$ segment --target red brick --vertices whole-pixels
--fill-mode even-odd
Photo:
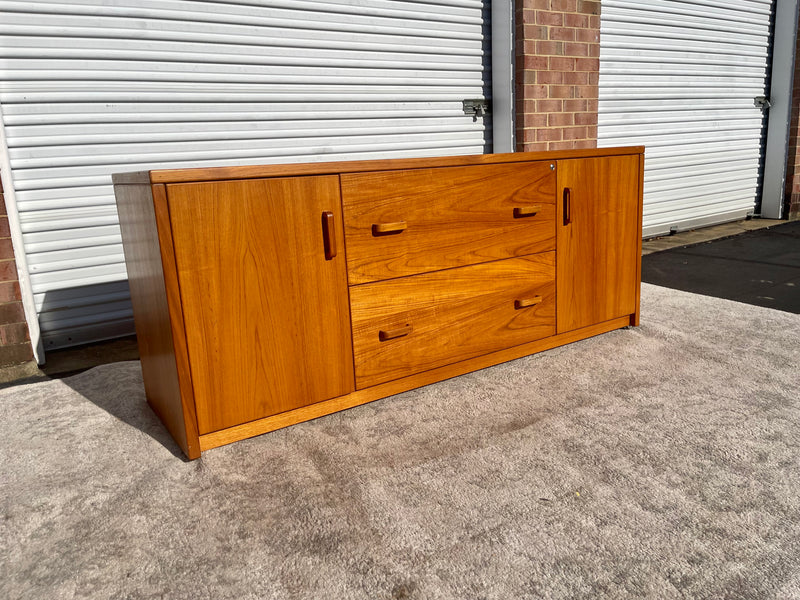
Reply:
[[[548,29],[546,26],[538,25],[524,25],[523,29],[523,33],[524,39],[529,40],[548,40]]]
[[[583,43],[573,43],[569,42],[564,44],[564,51],[565,55],[570,56],[589,56],[589,49],[590,45]]]
[[[523,0],[523,6],[525,9],[548,10],[550,7],[550,0]]]
[[[546,127],[548,124],[548,113],[533,113],[525,115],[525,128],[536,128]],[[531,139],[525,141],[535,141],[532,137]],[[526,129],[525,131],[531,131],[530,129]]]
[[[597,126],[589,126],[585,129],[587,129],[587,133],[586,137],[590,139],[596,139],[597,137]]]
[[[576,125],[596,125],[598,121],[597,113],[576,113],[574,116],[574,121]]]
[[[596,99],[590,99],[586,100],[586,106],[585,111],[588,112],[592,112],[597,113],[598,111],[598,100]]]
[[[569,126],[573,125],[573,113],[550,113],[547,115],[547,124],[551,127],[560,127]]]
[[[549,40],[569,41],[573,41],[575,38],[575,29],[570,28],[558,27],[549,27]]]
[[[12,302],[21,300],[21,294],[19,285],[17,281],[0,282],[0,303]]]
[[[575,70],[576,61],[582,59],[577,59],[565,57],[549,57],[549,69],[552,71],[571,71]]]
[[[574,141],[574,149],[592,149],[597,147],[596,139],[592,140],[578,140]]]
[[[591,85],[598,85],[599,83],[599,73],[597,72],[588,72],[588,84]]]
[[[556,112],[562,112],[563,102],[562,100],[541,100],[537,102],[537,111],[545,113]]]
[[[538,82],[542,84],[562,84],[564,81],[564,73],[560,71],[543,71],[538,73]]]
[[[524,55],[524,68],[532,70],[546,70],[548,67],[548,58],[541,56],[534,56]]]
[[[564,20],[565,26],[579,28],[588,28],[590,19],[588,15],[576,14],[566,14]],[[576,32],[576,37],[580,32]]]
[[[15,364],[25,363],[33,358],[31,344],[29,343],[0,347],[0,366],[7,366]]]
[[[544,99],[549,97],[548,90],[548,86],[542,85],[525,85],[523,91],[523,99]]]
[[[555,26],[559,26],[559,27],[563,25],[563,14],[555,12],[541,11],[537,11],[536,16],[536,20],[537,24],[542,25]]]
[[[533,70],[525,70],[523,72],[522,83],[525,85],[531,85],[537,83],[537,71]],[[519,80],[517,78],[517,83]]]
[[[599,57],[600,55],[600,47],[599,43],[592,43],[588,44],[588,53],[590,57]]]
[[[576,41],[584,42],[589,43],[599,43],[600,39],[600,34],[599,30],[586,28],[588,29],[580,29],[576,30]]]
[[[564,86],[554,85],[549,87],[549,98],[573,98],[575,95],[575,86]]]
[[[571,100],[566,100],[564,103],[564,112],[583,112],[587,111],[587,101],[584,99],[573,99]]]
[[[575,70],[582,71],[595,72],[599,72],[599,58],[575,58]]]
[[[3,194],[0,194],[0,216],[3,216],[7,214],[5,202]]]
[[[587,85],[589,82],[589,78],[590,74],[586,72],[568,72],[563,74],[563,80],[565,84],[576,85]]]
[[[575,86],[575,97],[584,98],[598,98],[598,90],[597,86],[585,85],[587,86]]]
[[[525,99],[522,103],[521,109],[523,113],[536,113],[536,100],[529,100]]]
[[[2,238],[0,241],[0,259],[14,259],[14,253],[12,241],[10,238]]]
[[[600,15],[601,7],[599,1],[589,0],[578,0],[577,5],[577,12],[587,14]]]
[[[539,54],[537,48],[537,44],[543,43],[541,41],[529,40],[525,40],[523,43],[523,54],[526,56],[535,56]]]
[[[577,8],[577,0],[551,0],[551,10],[566,13],[572,13],[576,12]]]
[[[29,341],[29,335],[27,324],[26,322],[0,325],[0,345],[5,346],[16,344],[21,344]]]
[[[564,140],[568,140],[587,139],[587,127],[569,127],[563,129],[562,135]]]
[[[549,150],[568,150],[574,148],[574,141],[563,141],[561,142],[551,142],[547,145]]]
[[[600,17],[598,16],[590,16],[589,19],[589,27],[596,30],[600,31]]]
[[[11,303],[0,304],[0,324],[25,323],[25,318],[24,311],[21,302],[9,302]]]
[[[523,151],[527,152],[531,152],[544,151],[548,150],[548,146],[546,142],[542,142],[538,143],[525,143],[523,146]]]
[[[562,42],[546,41],[536,41],[536,54],[543,56],[562,56],[564,53],[564,45]]]
[[[562,131],[558,127],[553,129],[538,129],[536,135],[537,141],[558,141],[562,139]]]
[[[16,281],[18,278],[15,261],[13,260],[4,260],[0,262],[0,282],[7,281]]]
[[[7,216],[0,216],[0,238],[10,237],[10,230]]]

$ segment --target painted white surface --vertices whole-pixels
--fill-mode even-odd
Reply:
[[[275,163],[484,153],[491,150],[490,119],[464,116],[461,100],[490,96],[489,3],[478,0],[433,0],[425,3],[394,0],[301,0],[208,2],[193,0],[0,0],[0,94],[24,252],[45,348],[54,348],[132,333],[132,320],[111,173],[153,168]]]
[[[759,189],[764,131],[764,114],[754,103],[755,96],[770,95],[766,90],[770,44],[770,22],[773,0],[602,0],[598,134],[598,146],[646,145],[643,228],[645,237],[669,232],[674,227],[680,230],[742,218],[754,210]]]

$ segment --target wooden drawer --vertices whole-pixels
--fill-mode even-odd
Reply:
[[[341,175],[349,285],[353,285],[547,251],[555,249],[555,163],[548,161],[348,174]]]
[[[350,292],[356,386],[360,389],[480,355],[554,335],[556,322],[555,285],[555,251],[518,258],[510,259],[351,287]]]

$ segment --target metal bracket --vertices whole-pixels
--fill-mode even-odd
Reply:
[[[484,98],[478,98],[476,99],[466,99],[462,102],[464,114],[475,117],[475,118],[484,116],[490,112],[490,105],[488,100]]]
[[[771,103],[770,99],[765,96],[758,96],[754,98],[754,105],[764,111],[771,107]]]

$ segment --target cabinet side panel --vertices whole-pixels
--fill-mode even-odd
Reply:
[[[197,458],[200,454],[199,441],[195,422],[187,416],[182,396],[171,323],[167,291],[165,281],[153,193],[149,185],[123,185],[115,185],[115,191],[130,289],[145,390],[148,402],[161,419],[174,439],[189,458]],[[173,252],[170,246],[166,251]]]

